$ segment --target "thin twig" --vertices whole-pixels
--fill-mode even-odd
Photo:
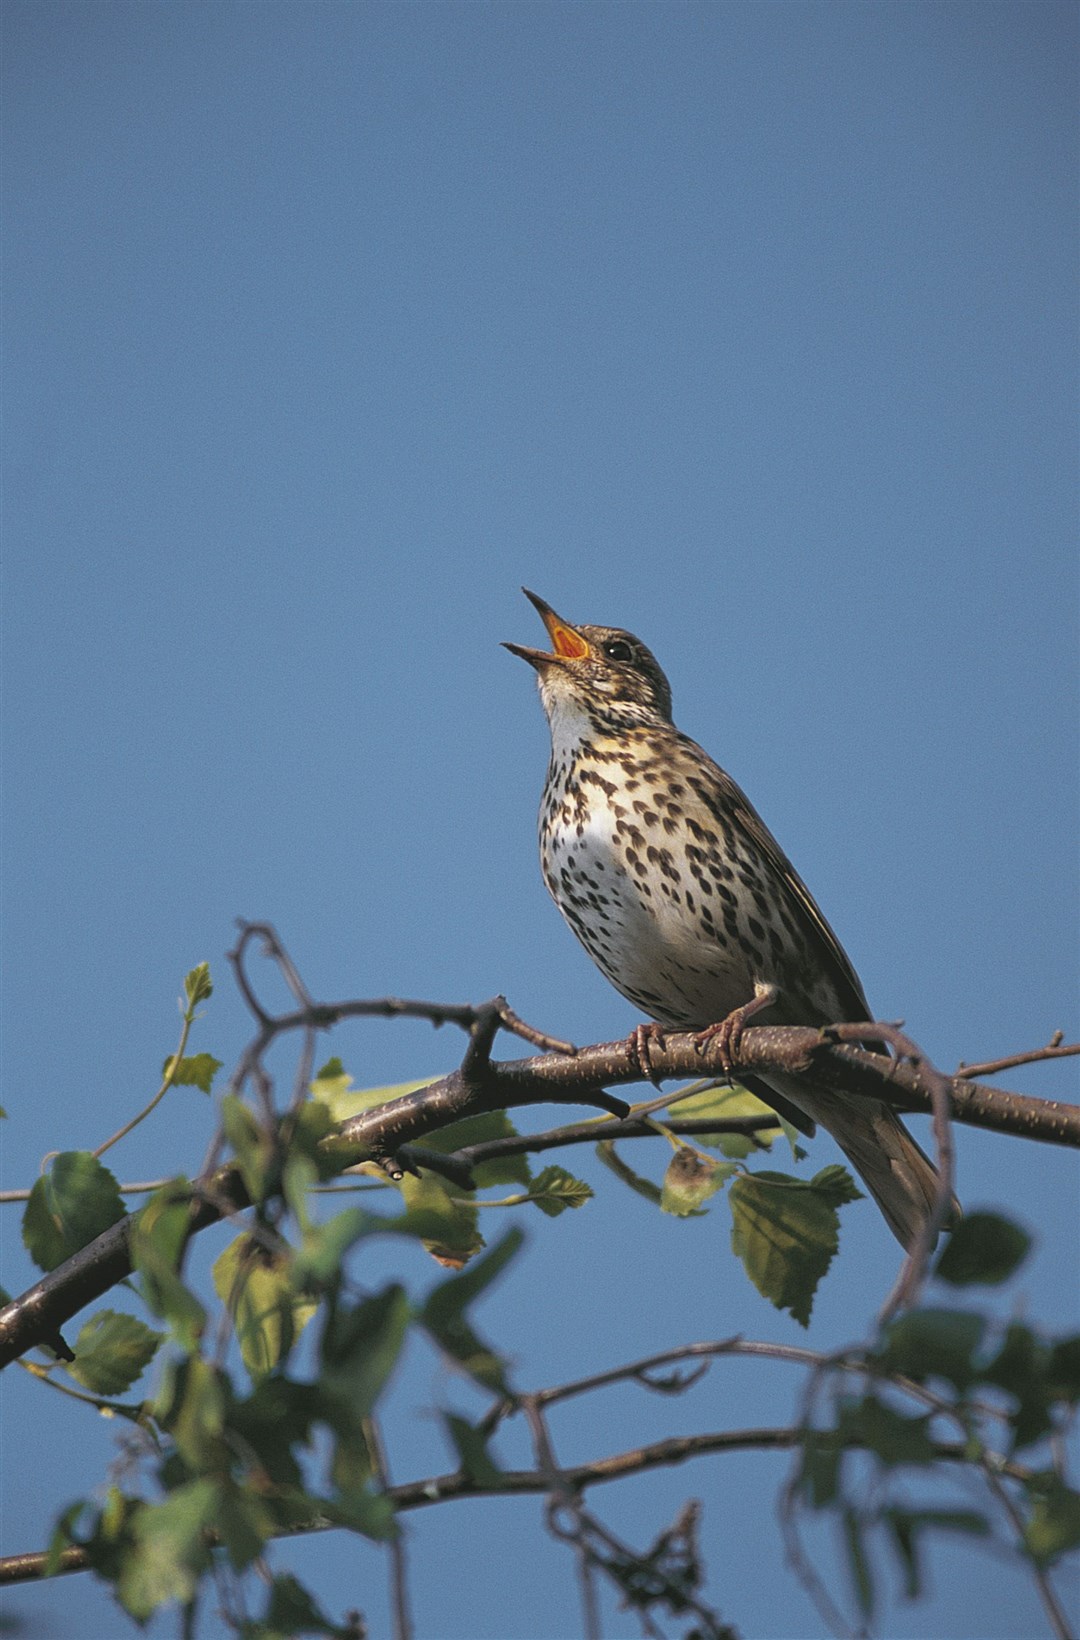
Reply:
[[[601,1484],[609,1484],[662,1467],[673,1467],[703,1456],[740,1450],[783,1451],[801,1446],[803,1431],[797,1426],[777,1426],[701,1433],[693,1436],[674,1437],[560,1470],[562,1480],[575,1491]],[[538,1470],[500,1471],[496,1482],[481,1485],[461,1470],[392,1486],[386,1494],[397,1512],[421,1509],[467,1497],[501,1497],[545,1494],[550,1491],[550,1476]],[[43,1575],[47,1554],[34,1551],[0,1558],[0,1585],[34,1580]],[[944,1462],[959,1464],[971,1463],[966,1442],[939,1442],[934,1448],[934,1456]],[[76,1572],[89,1568],[89,1558],[85,1551],[75,1548],[62,1552],[60,1572]],[[284,1537],[337,1528],[336,1523],[318,1517],[273,1535]],[[1033,1479],[1034,1471],[1015,1462],[1002,1460],[999,1471],[1023,1484]],[[853,1439],[845,1443],[854,1450],[858,1445]]]
[[[411,1640],[413,1633],[408,1592],[407,1568],[404,1535],[399,1528],[391,1534],[387,1546],[391,1571],[391,1606],[393,1617],[393,1640]],[[389,1469],[380,1427],[376,1419],[369,1415],[363,1422],[363,1430],[375,1476],[382,1491],[388,1494],[390,1490]]]
[[[974,1065],[961,1064],[955,1073],[957,1079],[968,1079],[990,1076],[1004,1070],[1042,1061],[1080,1055],[1080,1043],[1061,1045],[1062,1032],[1057,1032],[1051,1043],[1041,1048]]]
[[[571,1544],[575,1551],[582,1601],[585,1640],[601,1640],[599,1605],[592,1565],[582,1521],[582,1509],[578,1489],[568,1484],[555,1459],[550,1437],[540,1404],[535,1396],[524,1395],[519,1398],[519,1405],[529,1425],[539,1470],[544,1477],[548,1493],[547,1516],[549,1530],[556,1536]],[[574,1524],[569,1528],[562,1526],[559,1515],[564,1508]]]

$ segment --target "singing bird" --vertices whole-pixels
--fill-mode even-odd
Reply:
[[[534,668],[551,734],[551,753],[539,814],[539,846],[544,881],[561,913],[607,979],[658,1027],[705,1032],[741,1009],[778,1024],[824,1025],[872,1018],[858,975],[808,889],[736,782],[673,724],[671,687],[649,648],[627,630],[566,622],[542,599],[525,589],[546,627],[552,650],[505,644]],[[889,1105],[770,1072],[754,1089],[786,1111],[790,1106],[831,1133],[861,1177],[898,1240],[908,1249],[933,1208],[937,1172]]]

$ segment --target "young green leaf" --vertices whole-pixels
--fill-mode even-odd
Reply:
[[[116,1178],[90,1151],[72,1151],[59,1153],[51,1160],[48,1171],[34,1182],[24,1215],[22,1231],[23,1243],[40,1270],[51,1271],[126,1215]]]
[[[882,1519],[889,1533],[891,1542],[904,1580],[904,1598],[908,1601],[918,1600],[922,1591],[921,1564],[919,1554],[918,1537],[909,1512],[897,1508],[884,1511]]]
[[[208,1095],[211,1091],[213,1080],[223,1062],[208,1053],[204,1052],[193,1056],[185,1056],[177,1061],[174,1056],[167,1057],[162,1068],[163,1077],[172,1072],[171,1080],[174,1086],[195,1086]]]
[[[863,1192],[859,1190],[850,1172],[841,1164],[831,1164],[820,1170],[808,1183],[807,1187],[838,1208],[864,1198]]]
[[[209,964],[205,962],[199,964],[186,975],[184,982],[184,989],[189,1011],[193,1010],[200,1003],[209,999],[213,992]]]
[[[547,1216],[556,1217],[566,1210],[583,1206],[595,1194],[590,1186],[572,1175],[558,1164],[551,1164],[540,1172],[529,1186],[528,1197]]]
[[[137,1381],[155,1354],[166,1334],[149,1329],[138,1317],[102,1309],[83,1324],[75,1344],[75,1360],[67,1369],[76,1380],[93,1393],[105,1396],[116,1396],[124,1393]]]

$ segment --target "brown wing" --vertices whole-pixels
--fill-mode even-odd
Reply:
[[[788,909],[812,945],[836,988],[846,1018],[855,1021],[870,1020],[872,1016],[858,975],[812,895],[749,800],[735,782],[694,743],[681,736],[691,755],[695,774],[715,783],[720,806],[735,827],[741,829],[770,868],[777,883],[782,886]]]

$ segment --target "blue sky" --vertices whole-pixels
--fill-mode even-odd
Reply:
[[[45,1150],[97,1144],[142,1102],[174,1040],[179,977],[204,957],[220,982],[197,1043],[229,1061],[247,1028],[223,961],[236,915],[273,920],[318,997],[397,993],[474,1001],[504,990],[521,1014],[579,1042],[621,1036],[635,1021],[560,923],[540,883],[533,828],[548,742],[529,673],[498,642],[540,639],[522,582],[574,619],[631,627],[672,677],[677,718],[745,787],[827,912],[883,1018],[900,1018],[943,1067],[1018,1050],[1077,1029],[1076,11],[1063,4],[839,4],[45,5],[8,0],[5,50],[3,1004],[6,1185],[29,1183]],[[574,1155],[602,1192],[585,1212],[529,1227],[525,1281],[501,1287],[482,1314],[535,1386],[703,1336],[803,1337],[755,1296],[729,1255],[726,1208],[689,1224],[663,1220]],[[544,1639],[578,1630],[570,1570],[528,1506],[470,1505],[410,1523],[421,1635]],[[788,1640],[824,1632],[782,1563],[771,1512],[781,1465],[751,1456],[655,1477],[602,1499],[606,1518],[645,1544],[691,1494],[704,1498],[714,1598],[747,1635]],[[961,1197],[1007,1206],[1040,1237],[1017,1304],[1049,1321],[1077,1286],[1075,1158],[968,1131],[958,1136]],[[6,1550],[42,1543],[51,1507],[98,1481],[113,1436],[19,1380],[5,1385]],[[1039,1627],[1033,1594],[1008,1560],[974,1548],[933,1559],[931,1603],[885,1613],[887,1636],[1015,1637]],[[895,1248],[869,1204],[858,1206],[809,1332],[821,1349],[858,1337],[895,1270]],[[340,1031],[328,1045],[365,1085],[438,1072],[460,1052],[452,1037],[396,1022]],[[113,1157],[124,1179],[197,1166],[214,1120],[201,1096],[181,1091]],[[396,1390],[398,1478],[444,1468],[448,1456],[420,1407],[470,1399],[433,1361],[415,1356]],[[379,1554],[335,1537],[288,1551],[334,1609],[361,1604],[379,1631],[387,1609]],[[567,1459],[667,1432],[693,1413],[625,1394],[559,1425]],[[795,1383],[727,1366],[696,1391],[696,1427],[787,1419]],[[112,1607],[83,1580],[18,1594],[11,1606],[58,1636],[113,1632]],[[30,1275],[10,1207],[3,1222],[4,1284],[16,1291]],[[1068,1066],[1015,1074],[1012,1085],[1075,1099]],[[608,1634],[636,1632],[612,1610]]]

